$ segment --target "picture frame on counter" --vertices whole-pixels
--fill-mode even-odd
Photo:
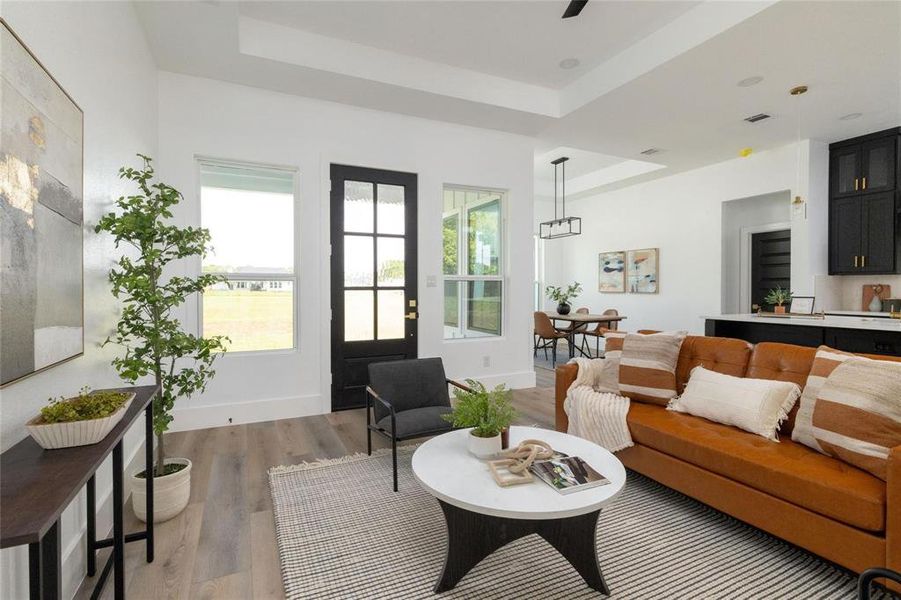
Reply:
[[[789,314],[795,314],[812,315],[814,312],[815,300],[815,296],[793,296],[789,309]]]

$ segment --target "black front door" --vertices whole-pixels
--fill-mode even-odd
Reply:
[[[752,310],[764,306],[764,299],[770,290],[780,286],[787,291],[791,289],[790,273],[791,269],[791,230],[786,230],[751,234],[751,296]],[[770,306],[765,307],[771,311]]]
[[[415,358],[417,354],[417,176],[413,174],[339,165],[331,165],[331,336],[332,410],[355,408],[365,405],[364,389],[368,382],[368,364],[375,362]]]

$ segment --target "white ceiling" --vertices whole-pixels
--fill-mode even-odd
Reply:
[[[422,0],[415,2],[374,0],[314,2],[140,2],[136,5],[159,68],[370,108],[536,136],[536,174],[547,157],[563,148],[571,156],[566,175],[580,178],[585,192],[618,186],[732,158],[745,146],[761,151],[796,140],[798,104],[786,91],[795,84],[808,84],[811,91],[801,98],[802,135],[827,142],[901,124],[901,2],[768,0],[687,2],[615,1],[591,0],[579,18],[560,20],[567,0],[538,2],[512,0],[499,2]],[[752,126],[741,119],[762,111],[774,117]],[[749,88],[737,87],[737,81],[758,74],[764,82]],[[575,70],[559,69],[559,61],[573,56],[582,62]],[[639,152],[652,146],[665,151],[646,159]],[[851,112],[863,113],[857,120],[842,121],[837,118]]]
[[[241,15],[336,39],[526,83],[559,89],[687,11],[700,2],[670,0],[617,2],[596,0],[588,5],[577,19],[560,19],[566,1],[394,1],[384,2],[367,0],[336,2],[292,2],[278,1],[242,2],[238,8]],[[582,64],[571,70],[560,69],[559,62],[568,58],[578,58]]]

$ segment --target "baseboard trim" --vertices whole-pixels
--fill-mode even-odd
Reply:
[[[224,403],[176,409],[173,413],[174,420],[170,425],[170,431],[183,431],[230,425],[260,422],[321,414],[321,396],[317,394],[258,400],[235,403]]]

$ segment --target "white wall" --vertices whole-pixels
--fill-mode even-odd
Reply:
[[[678,174],[568,203],[568,210],[582,218],[583,235],[561,240],[564,245],[562,267],[564,281],[579,280],[586,291],[575,303],[598,311],[614,307],[629,318],[622,324],[622,329],[684,329],[697,333],[703,332],[702,315],[719,314],[721,310],[722,202],[788,190],[799,190],[808,201],[807,215],[792,217],[792,280],[796,293],[812,293],[814,276],[826,272],[825,187],[805,181],[803,177],[821,177],[822,166],[829,159],[826,145],[805,140],[801,145],[802,177],[799,187],[797,145],[792,145]],[[597,291],[598,252],[636,249],[655,246],[660,249],[659,294],[602,294]]]
[[[750,306],[742,305],[740,292],[750,281],[750,270],[742,274],[742,247],[746,242],[744,228],[748,228],[783,224],[790,228],[790,193],[787,191],[724,202],[722,206],[722,252],[721,279],[722,299],[721,310],[725,313],[749,312]],[[742,283],[742,275],[746,276]]]
[[[0,14],[84,110],[84,188],[85,244],[84,248],[85,318],[85,355],[3,389],[0,393],[0,441],[3,451],[27,435],[23,426],[50,397],[74,392],[86,384],[96,389],[121,383],[108,363],[117,351],[111,347],[100,349],[98,344],[113,329],[118,309],[110,293],[105,276],[116,255],[109,238],[94,235],[91,228],[125,188],[116,175],[120,165],[134,162],[135,152],[155,154],[157,146],[156,70],[131,3],[3,2],[0,6]],[[62,515],[63,589],[67,596],[72,594],[84,575],[84,548],[83,539],[85,503],[83,492]],[[27,548],[3,550],[0,590],[1,598],[27,598]],[[98,471],[98,531],[105,531],[110,525],[110,461]],[[125,436],[126,462],[138,451],[144,440],[141,423]]]
[[[530,356],[533,266],[532,257],[533,204],[532,199],[533,139],[368,110],[165,72],[159,75],[160,171],[166,182],[182,191],[188,200],[180,218],[196,224],[198,216],[195,155],[297,167],[300,178],[296,266],[300,277],[299,348],[292,352],[224,356],[217,365],[218,375],[204,395],[181,403],[174,426],[184,428],[263,420],[330,411],[329,255],[329,164],[336,163],[418,173],[419,193],[419,356],[442,356],[449,377],[474,377],[490,383],[503,381],[516,388],[534,385],[534,374]],[[493,339],[443,341],[442,287],[427,287],[427,276],[437,276],[440,283],[442,187],[447,183],[509,190],[506,217],[507,241],[504,336]],[[197,308],[193,304],[182,314],[187,328],[197,328]]]

